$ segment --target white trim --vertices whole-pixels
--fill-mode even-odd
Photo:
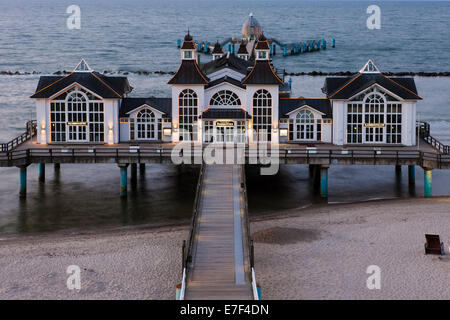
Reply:
[[[340,99],[341,101],[345,101],[350,103],[359,102],[357,101],[351,101],[353,98],[375,87],[380,88],[386,92],[388,94],[392,96],[400,101],[407,101],[388,90],[382,86],[376,83],[360,91],[354,95],[347,99]],[[366,94],[365,97],[366,99],[366,96],[369,94]],[[414,100],[412,101],[417,101],[415,100]]]
[[[323,116],[326,114],[308,105],[304,105],[302,106],[297,108],[287,113],[286,114],[286,115],[290,115],[300,111],[305,108],[308,109],[314,113],[314,112],[318,113],[322,116]]]
[[[105,99],[98,94],[89,89],[88,89],[77,82],[73,82],[72,84],[59,91],[53,95],[48,98],[50,101],[55,100],[56,97],[57,97],[65,92],[69,91],[70,90],[76,86],[80,86],[79,87],[95,96],[101,100],[103,100]],[[65,99],[63,100],[56,100],[57,101],[65,101]]]
[[[83,57],[73,70],[73,72],[82,72],[89,73],[93,71],[94,71],[87,63]],[[78,69],[83,63],[87,68],[86,70],[78,70]]]
[[[137,107],[126,113],[126,114],[130,115],[134,113],[139,113],[137,112],[142,111],[140,109],[148,108],[149,109],[153,112],[158,114],[162,116],[162,115],[166,114],[161,111],[145,103]]]
[[[365,64],[362,69],[360,69],[359,73],[373,74],[380,73],[381,73],[377,66],[374,63],[370,58]],[[369,65],[371,65],[376,69],[371,71],[367,71],[364,69],[368,68]]]

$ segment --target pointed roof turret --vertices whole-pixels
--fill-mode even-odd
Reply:
[[[267,39],[264,35],[265,34],[261,34],[261,36],[259,38],[255,47],[255,50],[270,50],[270,48]]]
[[[247,50],[247,46],[244,42],[243,40],[242,40],[239,47],[238,51],[238,55],[239,55],[243,54],[242,55],[246,54],[247,55],[249,54]]]
[[[181,47],[182,50],[195,50],[195,45],[193,41],[193,37],[190,34],[189,30],[188,29],[188,33],[185,35],[183,43]]]
[[[217,41],[212,52],[212,54],[223,54],[223,51],[221,46],[219,42]]]

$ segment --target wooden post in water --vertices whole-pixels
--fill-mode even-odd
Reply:
[[[19,170],[19,195],[21,198],[25,198],[26,197],[27,189],[27,165],[21,165],[23,166],[18,166]]]
[[[127,196],[127,179],[128,181],[127,173],[127,169],[129,164],[119,164],[120,172],[120,195],[122,198],[126,198]]]
[[[408,177],[409,185],[412,186],[410,185],[415,185],[415,166],[413,165],[409,165],[408,168]]]
[[[131,183],[132,185],[136,185],[137,179],[137,165],[136,163],[132,163],[131,166]]]
[[[38,163],[38,178],[39,182],[44,183],[45,181],[45,163]]]
[[[320,166],[320,193],[321,197],[326,198],[328,197],[328,168],[329,167],[321,165],[323,166]]]
[[[428,198],[432,197],[432,169],[426,168],[424,168],[424,195],[427,199]]]

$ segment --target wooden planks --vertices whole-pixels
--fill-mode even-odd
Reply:
[[[243,228],[235,228],[236,218],[236,202],[240,213],[241,200],[236,195],[236,184],[240,185],[241,177],[236,177],[240,172],[238,166],[228,165],[213,165],[206,166],[201,194],[199,214],[197,220],[198,226],[195,238],[193,265],[188,278],[185,299],[189,300],[214,299],[243,299],[248,300],[253,298],[250,284],[245,278],[242,284],[236,282],[236,269],[244,268],[242,255],[237,254],[236,245],[242,245]],[[238,230],[242,234],[235,234]]]

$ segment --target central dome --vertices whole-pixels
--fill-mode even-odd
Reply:
[[[242,37],[246,39],[258,39],[259,37],[263,32],[263,30],[261,26],[258,21],[254,18],[253,13],[250,13],[249,17],[246,20],[243,25],[242,30]]]

